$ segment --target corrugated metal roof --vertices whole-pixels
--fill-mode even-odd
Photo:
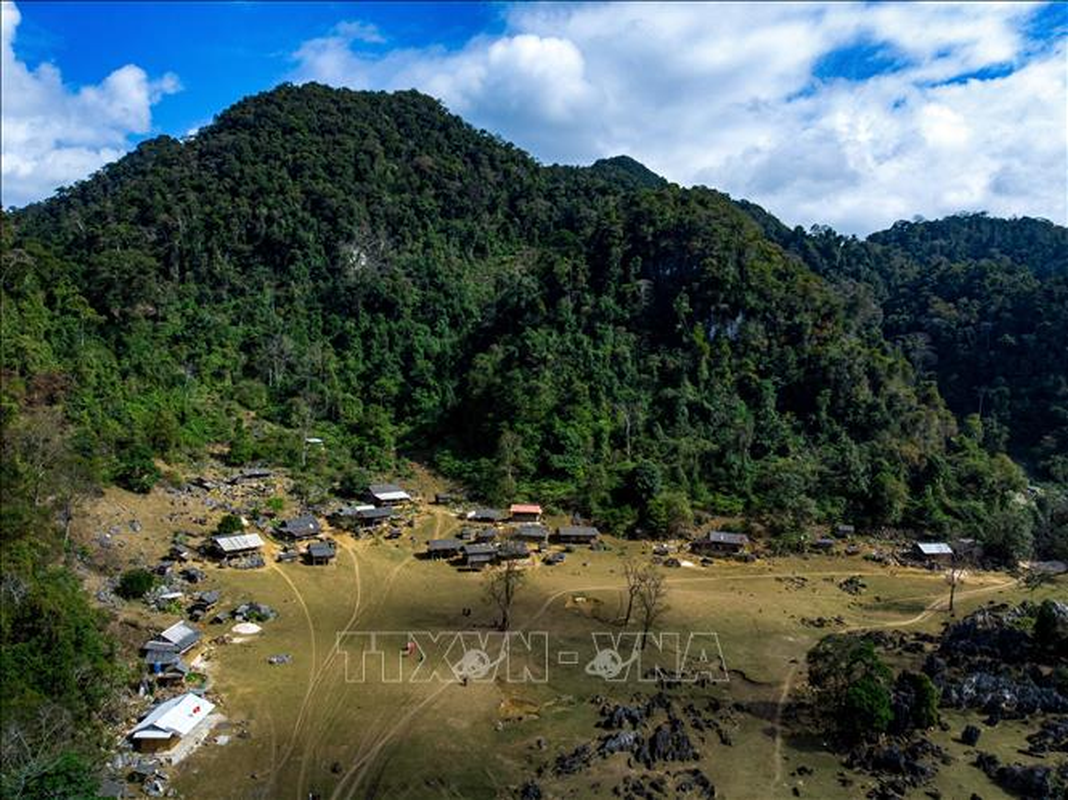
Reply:
[[[236,552],[246,550],[259,548],[264,545],[262,538],[256,533],[249,534],[238,534],[230,536],[217,536],[212,539],[217,547],[225,553]]]
[[[541,514],[542,510],[541,506],[537,504],[512,504],[510,507],[510,512],[512,515],[519,514]]]
[[[918,550],[925,555],[952,555],[953,551],[947,543],[942,542],[922,543],[917,543]]]
[[[200,632],[182,620],[162,632],[159,637],[161,640],[172,643],[177,647],[179,651],[183,651],[187,649],[197,642],[201,637]]]
[[[712,531],[697,540],[698,543],[731,544],[729,545],[744,545],[749,543],[749,538],[746,534],[717,531]]]
[[[369,486],[369,493],[377,499],[385,501],[410,500],[410,495],[400,487],[394,484],[373,484]]]
[[[173,735],[185,736],[207,717],[216,706],[211,701],[191,693],[186,693],[159,704],[140,722],[131,731],[132,738],[168,738]]]

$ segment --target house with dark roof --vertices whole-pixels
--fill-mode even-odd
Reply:
[[[525,542],[513,540],[508,540],[501,543],[497,550],[497,556],[498,560],[514,560],[527,558],[530,554],[527,544]]]
[[[558,529],[557,538],[561,543],[576,544],[593,544],[599,536],[599,532],[596,528],[589,526],[562,526]]]
[[[460,549],[466,566],[474,568],[481,568],[496,561],[497,555],[497,548],[490,544],[474,544],[466,544]]]
[[[539,523],[526,523],[518,526],[514,534],[515,539],[528,542],[541,544],[547,542],[549,537],[549,529],[545,526]]]
[[[342,506],[330,512],[327,516],[328,522],[334,527],[346,529],[352,529],[358,526],[358,519],[361,512],[375,509],[375,506],[370,504],[357,504],[359,505]]]
[[[287,520],[280,525],[277,530],[279,535],[285,538],[296,539],[302,539],[316,537],[322,533],[322,528],[316,517],[310,514],[306,514],[295,518]]]
[[[461,540],[453,538],[435,539],[429,541],[427,545],[427,555],[431,558],[451,558],[459,554],[464,546],[464,544]]]
[[[489,523],[492,524],[503,521],[508,515],[504,512],[500,510],[489,508],[479,508],[467,513],[466,519],[473,522]]]
[[[315,541],[308,545],[306,552],[306,556],[310,565],[325,565],[335,558],[337,553],[334,542],[328,541]]]
[[[692,541],[690,547],[693,552],[701,554],[730,554],[744,552],[748,547],[750,543],[749,537],[745,534],[719,531],[711,531]]]

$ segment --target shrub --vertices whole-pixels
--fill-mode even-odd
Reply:
[[[147,494],[159,480],[162,475],[153,460],[151,451],[146,445],[137,445],[121,453],[114,477],[117,484],[130,491]]]
[[[913,729],[929,729],[938,724],[939,718],[938,704],[939,700],[939,692],[928,676],[922,673],[903,671],[896,680],[894,695],[894,729],[901,732]]]
[[[156,584],[156,578],[150,571],[140,568],[136,568],[124,572],[115,591],[117,595],[126,600],[136,600],[144,597]]]
[[[1055,653],[1062,653],[1068,656],[1068,621],[1063,618],[1053,600],[1045,599],[1039,607],[1036,617],[1033,630],[1034,641],[1040,648]]]
[[[885,732],[893,716],[889,691],[875,675],[867,674],[852,683],[847,690],[841,704],[838,720],[839,730],[845,737],[866,738],[874,734]]]
[[[219,524],[215,526],[215,533],[220,536],[224,536],[229,533],[239,533],[245,529],[245,523],[242,522],[240,517],[233,514],[228,514],[219,521]]]

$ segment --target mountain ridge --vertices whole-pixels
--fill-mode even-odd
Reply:
[[[430,448],[439,466],[492,500],[534,494],[577,509],[618,530],[665,531],[693,505],[714,512],[744,512],[784,535],[839,517],[941,530],[982,528],[992,512],[1012,514],[1007,499],[1024,478],[974,423],[959,428],[935,390],[882,335],[876,303],[839,290],[784,242],[771,238],[745,205],[711,189],[671,186],[629,157],[603,160],[587,168],[543,167],[519,149],[468,124],[417,92],[375,93],[284,85],[233,105],[187,142],[158,138],[53,200],[19,211],[9,220],[20,245],[37,239],[53,250],[60,280],[103,321],[82,324],[101,353],[102,374],[78,383],[79,420],[116,460],[142,444],[161,454],[194,449],[208,440],[254,436],[232,421],[236,406],[293,429],[321,426],[336,443],[324,480],[357,464],[373,470],[390,468],[399,449]],[[31,296],[44,303],[59,328],[69,315],[33,269],[26,275],[33,288],[5,285],[17,308],[8,331],[28,317]],[[64,372],[75,354],[51,332],[41,335]],[[41,366],[20,350],[4,367],[28,376]],[[288,459],[286,445],[260,443],[264,454]]]

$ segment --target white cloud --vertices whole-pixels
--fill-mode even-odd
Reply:
[[[1066,222],[1066,100],[1066,51],[1063,39],[1038,49],[1024,31],[1037,6],[1028,3],[728,4],[586,4],[514,5],[501,36],[477,36],[457,51],[435,47],[373,53],[342,27],[297,49],[292,78],[360,88],[417,88],[432,94],[476,125],[494,130],[545,160],[577,164],[625,151],[680,184],[704,183],[760,203],[790,224],[829,223],[845,231],[865,233],[919,213],[930,218],[962,210],[1038,215]],[[861,81],[817,77],[824,56],[857,45],[876,46],[897,62],[896,68]],[[964,79],[995,67],[997,77]]]
[[[130,64],[117,69],[97,84],[74,90],[64,85],[59,69],[47,62],[33,69],[15,56],[14,45],[21,14],[13,2],[1,2],[0,7],[0,71],[2,147],[0,154],[0,194],[4,206],[21,205],[47,196],[60,186],[85,177],[106,163],[120,157],[129,147],[128,135],[151,131],[151,107],[167,94],[180,90],[178,78],[170,73],[152,81],[140,67]]]

